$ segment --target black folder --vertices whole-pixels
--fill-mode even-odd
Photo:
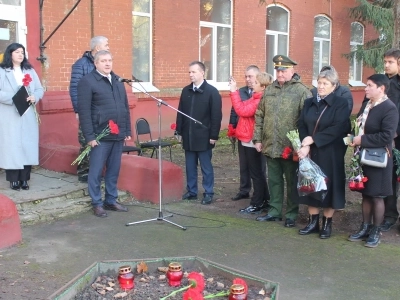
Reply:
[[[13,97],[12,99],[16,107],[18,112],[20,115],[21,116],[25,113],[30,106],[30,104],[27,100],[27,99],[29,96],[29,95],[24,85],[18,91]]]

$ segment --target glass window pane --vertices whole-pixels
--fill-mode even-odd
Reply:
[[[230,69],[230,50],[231,28],[219,27],[217,29],[217,82],[228,82],[230,74],[231,74]]]
[[[320,42],[318,41],[314,41],[313,58],[313,79],[317,79],[319,73],[320,67],[319,56],[320,58]]]
[[[363,44],[363,37],[364,33],[363,26],[360,24],[355,22],[351,24],[351,42],[361,44]]]
[[[267,8],[267,21],[266,28],[267,30],[271,30],[283,32],[288,32],[288,12],[282,8],[276,6],[272,6]]]
[[[133,0],[132,2],[133,11],[135,12],[150,13],[150,0]]]
[[[0,63],[2,60],[3,54],[8,45],[14,42],[17,42],[17,22],[13,21],[4,20],[0,20]]]
[[[200,20],[203,21],[218,23],[225,24],[231,24],[231,0],[200,0]]]
[[[349,62],[350,64],[349,75],[349,79],[352,80],[356,80],[355,77],[355,73],[356,71],[354,67],[355,65],[354,58],[352,58],[352,60],[351,58]],[[355,45],[351,45],[350,48],[351,52],[352,51],[356,50],[356,46]]]
[[[138,78],[146,82],[150,82],[150,18],[146,17],[138,16],[133,16],[133,69],[133,74]]]
[[[314,34],[314,38],[315,37],[330,39],[330,21],[328,18],[320,16],[319,16],[315,18]]]
[[[355,64],[355,72],[356,74],[355,79],[357,81],[362,81],[362,62],[361,60],[357,60]]]
[[[278,35],[278,52],[275,54],[280,54],[287,55],[287,42],[288,36],[286,35]]]
[[[205,27],[201,27],[200,46],[200,61],[204,63],[206,68],[206,72],[205,77],[208,80],[213,80],[213,67],[212,69],[213,62],[212,51],[213,47],[212,34],[212,28]]]
[[[272,60],[275,55],[274,48],[275,50],[275,36],[273,35],[267,35],[266,44],[267,44],[266,47],[267,52],[266,57],[267,58],[266,63],[266,69],[269,74],[274,74],[274,66]]]
[[[21,0],[0,0],[0,4],[5,4],[10,5],[21,6]]]
[[[322,60],[321,65],[324,66],[329,65],[330,59],[330,42],[328,41],[322,41]]]

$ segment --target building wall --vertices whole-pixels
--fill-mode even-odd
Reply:
[[[82,0],[77,7],[47,43],[44,54],[47,59],[42,65],[41,76],[46,92],[40,106],[42,118],[41,133],[41,143],[78,146],[76,133],[78,124],[73,113],[68,91],[71,66],[89,47],[90,38],[95,35],[103,35],[109,38],[110,48],[114,56],[114,71],[123,78],[131,78],[132,69],[132,0],[107,1],[93,0]],[[188,65],[191,61],[199,59],[199,30],[200,0],[153,1],[153,31],[152,58],[153,84],[161,91],[150,95],[167,101],[172,107],[177,107],[181,88],[190,83],[188,79]],[[356,5],[356,0],[282,0],[276,2],[290,11],[289,56],[299,63],[296,69],[306,85],[312,86],[314,19],[315,15],[324,15],[332,20],[331,64],[338,70],[342,85],[348,82],[349,63],[342,55],[350,50],[350,26],[353,21],[348,17],[347,8]],[[259,0],[233,0],[232,49],[232,74],[237,80],[239,85],[244,85],[244,69],[251,64],[255,64],[265,70],[266,12],[265,5],[259,5]],[[130,87],[126,85],[131,108],[132,124],[140,117],[148,118],[153,131],[157,132],[158,111],[156,102],[143,93],[133,93]],[[75,0],[44,0],[43,17],[44,38],[48,37],[77,1]],[[176,111],[163,106],[161,110],[162,118],[162,135],[173,135],[169,125],[175,121]],[[231,105],[227,85],[226,90],[221,92],[223,99],[223,128],[227,127]],[[29,29],[28,40],[36,45],[40,27]],[[29,26],[38,26],[37,18],[29,12],[26,18],[37,20],[28,22]],[[375,31],[366,25],[365,39],[375,35]],[[358,100],[364,94],[361,88],[354,88],[354,94]],[[364,80],[373,71],[365,68],[363,75]]]

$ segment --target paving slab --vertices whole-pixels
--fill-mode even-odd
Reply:
[[[23,190],[18,191],[12,190],[9,185],[9,183],[6,179],[5,171],[1,169],[0,172],[0,193],[5,195],[14,200],[16,204],[55,197],[67,194],[74,191],[81,190],[87,187],[87,184],[81,183],[77,180],[77,176],[69,174],[56,172],[40,168],[32,168],[31,179],[29,182],[30,188],[27,192]]]

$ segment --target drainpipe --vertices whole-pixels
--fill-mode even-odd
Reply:
[[[36,59],[44,63],[46,59],[44,55],[44,51],[46,47],[45,45],[51,38],[61,26],[69,16],[75,9],[79,4],[82,0],[78,0],[68,13],[50,34],[44,42],[43,39],[44,32],[43,21],[43,16],[42,18],[43,10],[43,6],[44,0],[40,0],[39,4],[40,4],[40,32],[40,44],[39,49],[40,47],[40,56]]]

